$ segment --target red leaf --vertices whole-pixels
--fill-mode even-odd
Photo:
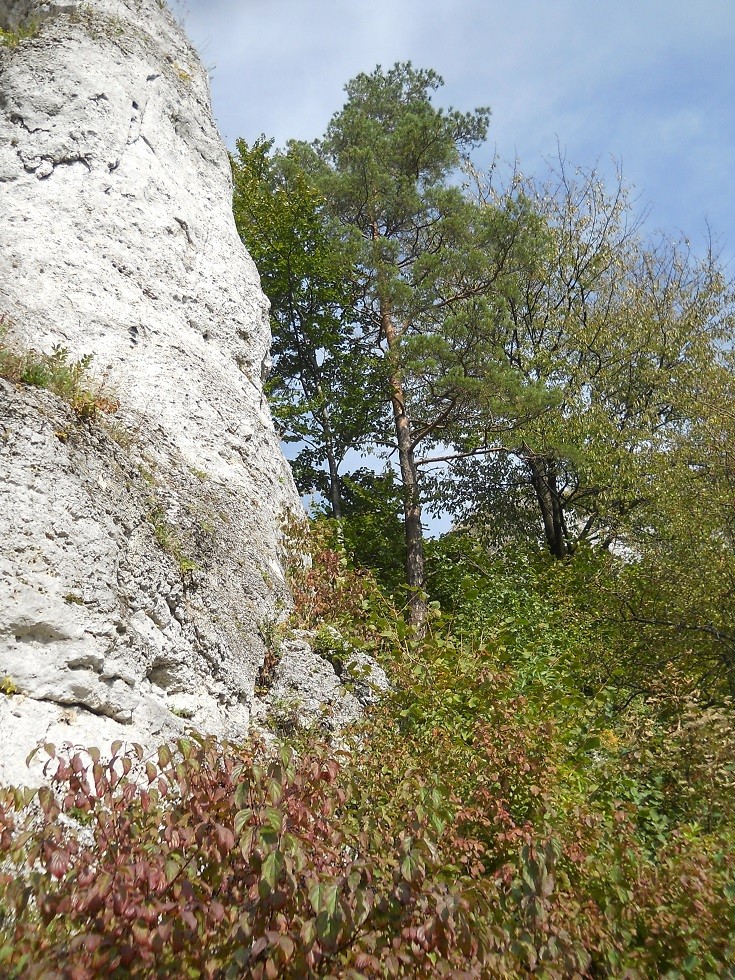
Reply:
[[[84,945],[90,952],[94,952],[101,944],[104,938],[98,934],[92,933],[86,935],[83,939]]]
[[[232,830],[220,824],[215,824],[215,832],[219,850],[223,856],[233,848],[235,843],[235,836]]]
[[[53,877],[60,878],[65,874],[69,866],[69,862],[70,858],[69,853],[66,849],[60,848],[53,852],[48,863],[49,869]]]

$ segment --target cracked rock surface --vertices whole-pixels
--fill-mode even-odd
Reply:
[[[247,729],[263,647],[258,628],[288,605],[282,525],[302,512],[288,467],[280,451],[261,386],[269,365],[267,306],[254,265],[239,241],[232,218],[229,159],[211,118],[207,75],[176,21],[159,0],[95,0],[55,2],[0,0],[0,28],[12,31],[36,22],[31,36],[0,48],[0,313],[10,347],[48,351],[60,344],[73,360],[92,354],[91,371],[102,394],[121,406],[110,419],[81,422],[67,405],[49,392],[0,381],[0,683],[0,781],[29,781],[24,759],[38,740],[102,745],[118,737],[149,745],[186,727],[237,737]]]

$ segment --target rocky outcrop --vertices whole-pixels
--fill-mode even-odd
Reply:
[[[352,648],[334,628],[324,627],[318,632],[294,630],[279,643],[274,644],[259,675],[253,707],[253,722],[266,732],[287,735],[299,728],[315,727],[328,737],[362,717],[364,709],[376,702],[389,686],[385,672],[365,652]]]
[[[66,349],[70,361],[92,354],[91,370],[101,393],[121,407],[109,420],[84,420],[52,393],[0,381],[0,704],[0,781],[27,779],[22,760],[38,739],[100,744],[118,737],[147,744],[188,727],[236,736],[248,727],[256,675],[263,660],[262,624],[276,619],[287,603],[283,526],[299,521],[300,503],[276,438],[261,387],[270,362],[267,306],[256,271],[233,227],[228,157],[211,119],[207,77],[195,53],[160,0],[95,0],[40,3],[29,0],[0,0],[0,27],[15,34],[0,46],[0,313],[9,332],[5,342],[20,349]]]

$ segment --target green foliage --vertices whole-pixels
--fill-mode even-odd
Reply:
[[[88,354],[76,361],[72,360],[67,349],[56,344],[50,354],[33,350],[19,352],[8,345],[6,339],[7,327],[4,323],[4,318],[0,316],[0,376],[12,382],[50,390],[67,402],[81,421],[95,418],[99,412],[114,413],[118,407],[118,401],[104,393],[102,384],[93,385],[89,370],[93,358]]]
[[[731,366],[727,363],[718,370],[715,364],[690,387],[691,419],[686,432],[675,442],[665,468],[654,474],[656,492],[644,510],[646,524],[637,538],[637,560],[624,563],[606,590],[616,603],[626,627],[620,634],[628,639],[627,650],[620,641],[611,651],[620,672],[628,676],[630,683],[647,690],[671,664],[705,695],[717,699],[735,695],[733,615],[734,538],[733,505],[735,498],[731,449],[735,435],[733,408],[735,404]]]
[[[563,160],[548,180],[514,179],[507,188],[484,190],[481,196],[494,211],[499,200],[520,203],[538,217],[539,227],[516,246],[514,271],[496,284],[500,315],[495,321],[496,355],[514,369],[520,388],[530,395],[541,386],[546,397],[524,418],[506,392],[493,399],[496,382],[478,386],[469,409],[454,426],[449,440],[462,455],[454,468],[459,484],[444,493],[443,503],[465,518],[474,513],[492,541],[542,536],[555,558],[569,557],[582,544],[607,547],[622,540],[633,546],[649,526],[656,483],[675,457],[678,444],[686,441],[698,414],[691,395],[698,390],[721,386],[721,352],[732,345],[733,292],[713,251],[698,260],[685,240],[641,239],[637,234],[639,222],[621,179],[609,191],[594,172],[570,174]]]
[[[456,538],[431,558],[434,584],[442,591],[452,629],[441,618],[421,644],[404,640],[399,661],[390,670],[395,684],[390,698],[370,719],[368,751],[361,746],[358,765],[377,804],[388,808],[391,821],[400,822],[400,785],[408,772],[430,773],[453,803],[451,844],[443,856],[447,866],[498,884],[496,921],[511,944],[492,976],[547,975],[663,975],[697,977],[707,968],[722,976],[732,954],[732,901],[735,867],[735,829],[729,809],[734,724],[729,708],[708,708],[695,700],[661,694],[620,711],[613,692],[589,690],[585,657],[594,638],[581,602],[575,625],[573,593],[560,610],[560,584],[549,594],[549,577],[558,575],[558,565],[488,561],[474,544]]]
[[[405,600],[405,571],[406,561],[402,520],[402,497],[400,487],[391,469],[379,475],[364,467],[342,477],[342,518],[340,533],[342,545],[355,566],[369,570],[400,606]]]
[[[463,976],[729,976],[735,952],[735,822],[731,794],[735,768],[733,590],[733,291],[715,254],[694,257],[685,240],[644,239],[621,178],[608,190],[594,173],[570,172],[563,159],[546,180],[514,176],[502,187],[473,170],[466,157],[486,136],[488,111],[464,114],[432,105],[442,79],[406,64],[356,77],[347,87],[347,101],[315,145],[293,144],[278,159],[309,188],[315,225],[351,263],[350,287],[334,308],[352,333],[359,366],[370,349],[385,367],[364,386],[363,402],[375,407],[369,438],[398,455],[402,485],[396,498],[391,479],[359,472],[339,479],[341,523],[315,531],[315,562],[295,580],[296,615],[337,658],[325,620],[351,645],[370,651],[388,667],[392,688],[357,733],[343,771],[357,790],[339,814],[350,840],[375,819],[390,841],[413,806],[430,820],[435,881],[475,881],[485,901],[470,925],[483,938],[484,960],[462,959]],[[465,527],[429,547],[423,575],[421,507],[453,511]],[[397,617],[403,600],[397,563],[403,556],[424,616]],[[406,551],[397,546],[396,516],[403,508]]]
[[[38,21],[30,20],[26,24],[21,25],[14,29],[4,29],[0,26],[0,45],[13,49],[17,48],[23,41],[35,37],[39,29]]]
[[[271,405],[285,441],[302,444],[293,466],[296,481],[302,493],[321,493],[330,503],[333,516],[340,517],[339,468],[348,450],[359,446],[374,427],[376,409],[368,394],[381,367],[364,348],[349,317],[355,297],[355,243],[329,216],[323,195],[303,167],[298,151],[272,152],[272,142],[262,138],[250,146],[240,139],[232,165],[234,181],[234,213],[238,230],[258,266],[264,289],[271,303],[274,369],[268,384]],[[329,473],[321,468],[327,462]]]
[[[474,170],[468,156],[486,138],[488,110],[463,113],[433,104],[443,79],[408,63],[359,75],[346,86],[347,99],[320,140],[272,154],[269,142],[240,147],[235,210],[270,287],[283,341],[277,387],[288,393],[289,438],[305,440],[294,467],[303,490],[328,495],[332,515],[358,517],[346,524],[343,544],[357,562],[378,572],[395,596],[400,585],[389,488],[371,494],[363,473],[340,474],[349,447],[394,453],[400,473],[410,620],[416,624],[427,616],[422,510],[448,512],[496,549],[515,542],[525,551],[542,541],[555,559],[571,559],[602,581],[598,618],[609,620],[597,645],[607,666],[645,689],[671,656],[705,690],[735,695],[732,661],[731,475],[732,391],[728,361],[735,325],[732,285],[711,245],[702,258],[695,256],[685,238],[645,237],[621,176],[608,188],[595,172],[573,171],[562,158],[545,178],[526,178],[515,172],[505,183]],[[639,561],[588,568],[590,549],[638,557]]]
[[[362,288],[353,315],[365,341],[385,366],[384,385],[375,394],[384,406],[382,430],[376,433],[375,442],[396,452],[402,487],[409,621],[419,627],[426,619],[422,510],[425,498],[416,447],[435,444],[465,401],[464,374],[452,363],[439,365],[437,351],[467,354],[467,334],[453,330],[451,324],[468,320],[461,312],[475,301],[479,303],[502,265],[505,251],[499,244],[503,236],[496,213],[473,204],[454,178],[467,154],[485,140],[490,111],[482,107],[468,114],[436,107],[431,98],[444,82],[437,73],[405,63],[359,75],[346,85],[347,100],[313,148],[301,147],[302,156],[308,160],[335,218],[361,246],[356,261]]]
[[[735,766],[735,729],[730,707],[704,704],[674,677],[656,694],[622,709],[604,687],[591,691],[584,657],[593,639],[578,576],[566,578],[557,562],[489,557],[475,542],[457,533],[436,545],[430,558],[433,587],[443,597],[422,638],[406,625],[368,574],[354,569],[334,537],[341,525],[329,522],[313,527],[314,562],[295,579],[297,625],[318,628],[317,646],[336,659],[351,647],[371,650],[390,669],[391,689],[355,732],[342,734],[342,749],[323,747],[304,734],[288,704],[276,708],[281,734],[300,746],[233,745],[191,735],[144,761],[141,750],[115,745],[108,764],[94,750],[68,755],[46,746],[51,787],[33,795],[7,789],[0,798],[0,959],[6,975],[266,977],[676,977],[727,976],[735,953],[735,818],[731,790]]]
[[[487,294],[504,271],[515,243],[538,224],[532,213],[515,202],[492,209],[476,204],[457,180],[458,170],[487,134],[489,111],[483,108],[467,113],[439,108],[431,100],[444,82],[434,71],[417,69],[408,62],[358,76],[346,85],[347,103],[332,118],[323,139],[312,144],[290,143],[286,152],[269,156],[271,145],[262,140],[251,149],[240,142],[235,163],[235,215],[243,237],[260,266],[274,310],[276,342],[276,412],[285,420],[288,439],[305,441],[294,467],[300,488],[328,495],[332,516],[344,516],[339,469],[348,448],[397,454],[401,484],[410,618],[417,623],[425,618],[421,508],[426,499],[416,449],[440,445],[476,393],[478,367],[491,362],[498,385],[518,396],[518,386],[498,358],[496,332],[482,329],[496,318],[496,303]]]

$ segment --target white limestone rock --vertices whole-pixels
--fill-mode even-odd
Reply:
[[[388,681],[384,671],[367,654],[352,648],[334,628],[325,627],[317,633],[296,630],[280,643],[269,676],[261,676],[258,691],[259,696],[253,703],[253,720],[266,729],[282,729],[281,734],[287,734],[290,726],[318,725],[326,733],[336,733],[361,717],[365,708],[376,701],[388,688]]]
[[[254,265],[239,241],[232,218],[229,161],[212,121],[206,72],[173,17],[159,0],[0,0],[0,26],[8,31],[36,21],[38,30],[15,46],[0,45],[0,310],[11,345],[48,351],[61,344],[73,360],[89,354],[103,394],[120,402],[120,411],[108,422],[81,423],[61,400],[49,393],[0,381],[0,639],[0,782],[28,780],[24,757],[39,739],[99,744],[119,738],[151,744],[188,726],[236,737],[247,729],[263,647],[259,627],[287,607],[282,525],[300,518],[300,504],[261,390],[270,359],[267,306]]]

